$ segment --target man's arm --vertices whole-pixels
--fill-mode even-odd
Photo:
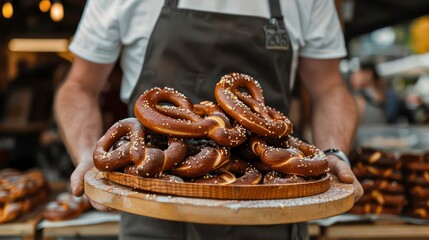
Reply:
[[[319,148],[323,150],[331,148],[337,148],[347,153],[350,151],[354,139],[358,118],[357,108],[351,95],[344,84],[338,69],[339,65],[338,59],[315,59],[300,57],[299,73],[304,85],[310,95],[312,107],[312,129],[315,145]],[[347,183],[353,183],[355,190],[355,200],[359,199],[362,195],[363,191],[361,186],[348,165],[343,161],[334,156],[329,156],[329,164],[331,171],[339,177],[340,181]]]
[[[83,177],[86,172],[93,167],[92,154],[95,146],[102,133],[102,124],[101,113],[99,105],[99,95],[105,84],[112,69],[115,64],[98,64],[90,62],[76,56],[68,76],[63,84],[59,89],[56,96],[54,106],[55,115],[60,131],[62,138],[75,165],[77,166],[71,177],[71,186],[74,195],[79,196],[83,194]]]

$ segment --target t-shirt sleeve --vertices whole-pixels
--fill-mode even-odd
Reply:
[[[111,63],[116,61],[121,50],[121,46],[120,33],[118,19],[118,8],[117,3],[122,2],[115,0],[88,0],[87,2],[76,33],[69,47],[69,50],[76,55],[86,60],[97,63]]]
[[[300,52],[300,56],[320,59],[337,58],[346,56],[347,54],[344,41],[344,38],[340,22],[335,8],[334,1],[330,0],[314,0],[311,13],[309,16],[308,21],[303,27],[302,32],[304,40],[304,45]]]

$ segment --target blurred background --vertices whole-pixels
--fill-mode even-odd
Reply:
[[[2,13],[0,23],[0,167],[13,167],[21,169],[27,169],[36,165],[51,170],[47,173],[49,179],[67,179],[72,167],[58,134],[52,112],[52,102],[55,91],[64,79],[74,57],[67,49],[76,29],[85,4],[85,0],[1,0]],[[360,1],[348,0],[337,0],[336,4],[343,27],[349,56],[343,59],[339,67],[350,90],[355,97],[361,116],[360,122],[362,129],[370,125],[378,125],[379,130],[390,128],[395,129],[418,125],[429,124],[429,17],[428,12],[429,2],[424,0],[403,1],[395,0]],[[119,91],[121,75],[120,68],[115,68],[101,101],[105,116],[105,125],[109,126],[117,120],[126,116],[125,106],[114,97]],[[309,105],[304,91],[296,83],[295,90],[295,108],[292,108],[291,117],[303,135],[310,139],[308,124]]]
[[[335,0],[336,5],[342,24],[349,56],[341,60],[339,67],[344,80],[354,97],[360,113],[360,123],[355,142],[355,148],[370,148],[376,151],[392,153],[398,161],[404,153],[423,155],[429,151],[429,0]],[[74,56],[67,49],[79,22],[86,0],[0,0],[1,11],[0,22],[0,169],[11,168],[26,170],[33,168],[41,169],[48,182],[67,182],[74,167],[61,140],[52,111],[53,98],[56,90],[65,78]],[[118,120],[127,117],[127,108],[118,98],[122,71],[116,66],[105,88],[100,102],[103,110],[105,128],[109,127]],[[296,127],[296,131],[307,139],[311,140],[309,125],[309,102],[305,90],[297,83],[294,89],[294,99],[290,116]],[[427,205],[425,209],[429,209],[429,198],[425,194]],[[429,232],[424,235],[422,239],[429,239]]]
[[[0,168],[10,167],[25,170],[36,166],[44,169],[48,179],[54,181],[67,180],[74,168],[60,139],[56,126],[52,110],[53,98],[56,90],[64,79],[74,57],[67,49],[79,22],[86,1],[80,0],[66,1],[44,0],[39,1],[29,0],[4,1],[0,1],[2,9],[2,15],[0,19]],[[120,85],[121,75],[119,68],[115,68],[107,86],[105,87],[101,101],[106,126],[110,126],[118,120],[126,116],[126,108],[117,98]]]

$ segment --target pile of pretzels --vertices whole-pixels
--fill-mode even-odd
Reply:
[[[369,147],[358,147],[351,152],[350,157],[353,171],[361,183],[364,190],[364,194],[349,212],[356,214],[381,214],[400,215],[406,203],[405,190],[403,183],[402,164],[400,160],[391,152]]]
[[[74,219],[80,216],[92,208],[88,198],[84,195],[80,197],[75,197],[72,193],[66,192],[62,192],[56,196],[55,200],[49,202],[45,207],[43,214],[44,218],[50,221],[62,221],[67,220]]]
[[[12,169],[4,169],[0,171],[0,223],[10,222],[33,210],[47,199],[48,191],[48,185],[41,171],[37,170],[31,170],[24,172]]]
[[[286,184],[313,181],[324,176],[329,169],[326,155],[314,146],[291,136],[293,125],[285,115],[266,105],[260,84],[250,76],[238,73],[232,73],[222,77],[214,89],[215,102],[205,101],[194,104],[184,95],[171,88],[153,88],[143,93],[134,105],[135,118],[129,118],[118,121],[99,139],[93,154],[94,166],[101,171],[119,171],[138,176],[176,182],[189,182],[205,184],[238,185],[267,184]]]
[[[404,175],[405,174],[404,178],[407,188],[406,192],[409,200],[406,209],[405,214],[416,218],[429,219],[429,152],[424,153],[403,153],[400,158],[403,164]]]

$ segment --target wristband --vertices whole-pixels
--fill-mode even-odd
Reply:
[[[334,148],[331,148],[326,150],[323,152],[327,155],[334,155],[336,156],[345,162],[351,167],[351,164],[349,159],[345,153],[338,149]]]

